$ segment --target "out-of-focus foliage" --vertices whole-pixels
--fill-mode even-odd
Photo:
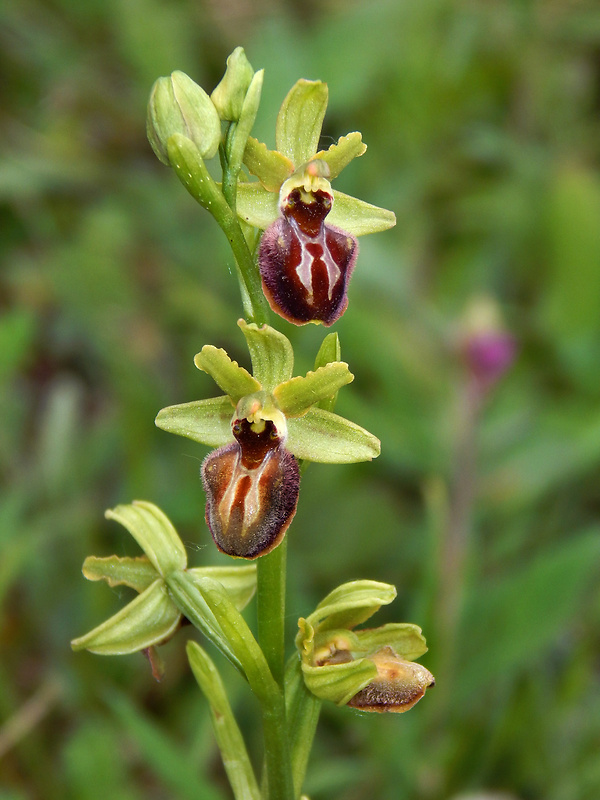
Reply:
[[[505,793],[518,800],[596,800],[600,795],[600,692],[598,683],[600,540],[600,11],[597,4],[562,0],[357,0],[348,3],[119,0],[8,0],[0,10],[0,142],[0,309],[0,794],[1,800],[228,797],[209,729],[208,711],[186,666],[183,629],[165,650],[166,679],[156,685],[141,655],[112,660],[70,651],[68,642],[121,607],[120,593],[85,583],[79,571],[86,554],[134,554],[120,528],[103,520],[103,509],[137,498],[159,503],[189,543],[191,564],[219,563],[204,522],[198,466],[207,449],[155,430],[152,419],[161,407],[210,395],[210,380],[192,367],[193,355],[209,341],[247,362],[235,321],[241,312],[224,237],[153,155],[145,137],[145,104],[154,78],[181,68],[211,92],[234,45],[243,44],[253,66],[267,71],[256,134],[272,145],[276,108],[298,77],[328,81],[330,104],[323,146],[352,129],[361,130],[370,150],[340,178],[340,189],[397,212],[397,229],[362,241],[347,314],[336,327],[356,380],[337,408],[383,439],[380,459],[354,468],[312,465],[303,478],[299,510],[290,534],[290,642],[297,617],[344,579],[369,578],[398,584],[401,617],[422,625],[431,649],[423,661],[437,677],[437,687],[409,714],[369,717],[330,707],[323,716],[306,788],[311,798],[445,800],[459,794]],[[519,344],[519,357],[474,420],[457,346],[463,309],[480,292],[494,296]],[[285,327],[299,353],[299,372],[310,368],[323,331]],[[257,709],[237,707],[242,728],[247,729]]]

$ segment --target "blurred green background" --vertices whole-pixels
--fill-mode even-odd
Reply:
[[[596,2],[512,0],[259,0],[5,0],[0,9],[0,224],[0,476],[0,796],[1,800],[228,798],[205,707],[184,660],[185,629],[165,649],[167,677],[156,685],[142,656],[109,659],[70,651],[69,642],[118,609],[126,597],[80,576],[84,556],[137,553],[125,531],[103,519],[103,509],[138,498],[154,501],[171,517],[190,549],[191,563],[220,563],[205,525],[199,465],[207,449],[156,430],[152,420],[161,407],[215,394],[214,384],[192,366],[193,355],[206,343],[217,344],[247,364],[243,338],[234,324],[241,309],[224,236],[153,155],[145,138],[145,104],[154,78],[181,68],[210,91],[220,79],[228,52],[241,43],[254,67],[267,69],[257,134],[272,146],[276,110],[297,77],[327,80],[331,92],[322,145],[358,128],[370,148],[336,183],[338,188],[396,211],[399,225],[387,233],[363,239],[347,313],[336,327],[356,381],[340,395],[338,410],[379,435],[384,449],[378,461],[353,467],[312,465],[303,479],[299,510],[289,535],[289,628],[342,580],[365,577],[396,583],[399,599],[377,617],[420,623],[431,646],[423,661],[437,676],[437,685],[409,715],[367,716],[330,706],[324,710],[305,788],[313,800],[441,800],[497,791],[512,800],[597,800],[600,795],[600,521],[600,8]],[[474,295],[493,296],[518,342],[518,358],[475,420],[465,413],[466,374],[456,350],[461,318]],[[313,326],[299,330],[280,324],[297,349],[298,372],[309,369],[324,332]],[[251,733],[256,711],[236,676],[225,671],[243,727]]]

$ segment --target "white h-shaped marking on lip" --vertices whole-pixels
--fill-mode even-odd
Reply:
[[[326,266],[328,278],[328,298],[331,302],[333,289],[341,275],[341,271],[326,245],[326,226],[322,225],[321,229],[316,237],[310,237],[301,231],[296,221],[292,217],[289,222],[300,243],[302,255],[301,262],[295,269],[300,281],[308,293],[310,302],[313,302],[312,269],[316,257],[308,251],[307,244],[314,243],[320,246],[322,253],[321,258]]]

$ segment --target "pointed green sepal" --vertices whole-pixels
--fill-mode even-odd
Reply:
[[[276,126],[276,145],[278,150],[291,160],[295,167],[299,167],[313,157],[317,149],[328,101],[328,85],[320,81],[310,81],[301,79],[293,86],[284,100],[277,117]]]
[[[225,74],[211,95],[211,99],[218,112],[221,119],[231,121],[236,121],[240,118],[245,98],[254,75],[254,71],[246,56],[243,47],[236,47],[227,59]]]
[[[279,217],[279,194],[267,190],[258,182],[239,182],[237,188],[237,203],[236,208],[238,216],[249,225],[264,230]]]
[[[143,592],[113,616],[87,634],[72,641],[71,645],[74,650],[86,649],[99,655],[122,655],[136,652],[161,643],[171,637],[179,625],[180,613],[170,598],[162,579],[158,579]]]
[[[146,557],[119,557],[115,555],[108,557],[102,557],[90,556],[85,559],[82,570],[83,574],[88,580],[95,581],[103,580],[111,587],[122,585],[128,586],[140,593],[149,587],[159,576],[155,568]]]
[[[395,599],[397,592],[393,585],[369,580],[358,580],[345,583],[339,586],[326,596],[318,605],[313,613],[307,617],[307,622],[320,630],[328,630],[345,628],[350,629],[365,621],[378,611],[382,605],[387,605]]]
[[[341,361],[341,350],[338,333],[333,331],[324,338],[315,359],[315,370],[332,362]],[[337,391],[333,396],[320,401],[315,405],[327,411],[333,412],[337,399]]]
[[[362,140],[362,136],[360,132],[352,132],[339,138],[337,143],[331,145],[327,150],[317,152],[315,157],[324,160],[329,165],[330,175],[330,180],[336,178],[341,172],[354,158],[362,156],[366,151],[367,147]]]
[[[155,421],[156,426],[165,431],[188,438],[194,441],[213,447],[219,447],[232,441],[231,422],[234,410],[233,404],[228,396],[222,396],[168,407],[161,410],[158,414]]]
[[[358,236],[384,231],[396,225],[396,218],[393,212],[373,205],[346,194],[333,190],[334,200],[332,210],[327,219],[328,223],[338,227],[351,234]]]
[[[246,145],[243,160],[245,165],[251,174],[255,175],[266,190],[270,192],[278,192],[281,185],[294,172],[294,166],[291,160],[276,150],[269,150],[265,144],[250,136]]]
[[[222,679],[215,665],[206,652],[196,642],[188,641],[186,648],[188,658],[193,674],[209,704],[214,732],[226,772],[235,797],[250,800],[260,800],[261,795],[243,738],[232,711]]]
[[[203,579],[207,577],[219,582],[223,586],[232,602],[239,611],[245,608],[252,598],[256,590],[256,564],[241,566],[215,566],[192,568],[187,570],[187,574],[194,583],[197,579],[199,586]]]
[[[315,696],[322,700],[327,700],[341,706],[346,704],[362,689],[371,683],[377,675],[377,669],[373,662],[364,658],[356,660],[328,665],[312,666],[303,662],[302,669],[306,686]]]
[[[315,372],[309,371],[306,376],[298,376],[278,385],[273,393],[279,407],[287,417],[297,417],[305,414],[309,408],[320,401],[332,398],[341,387],[353,381],[354,377],[345,362],[333,362],[319,368]]]
[[[209,374],[217,384],[231,399],[235,405],[242,397],[261,390],[262,386],[247,370],[240,366],[228,356],[225,350],[206,344],[195,357],[194,362],[197,368]]]
[[[419,626],[408,623],[390,623],[377,628],[355,631],[354,634],[358,642],[355,652],[374,652],[386,646],[391,647],[396,654],[407,661],[413,661],[428,651],[425,639]]]
[[[136,501],[129,505],[120,505],[113,509],[106,511],[105,516],[122,524],[136,540],[148,558],[151,563],[163,578],[173,571],[185,569],[187,565],[187,556],[185,548],[175,529],[170,521],[158,507],[151,503],[143,501]]]
[[[293,350],[290,342],[283,334],[268,325],[258,326],[254,323],[248,324],[241,318],[237,323],[246,339],[252,362],[253,375],[266,392],[272,392],[278,384],[288,381],[292,377],[293,365]]]
[[[366,430],[344,418],[318,407],[313,407],[301,418],[288,419],[288,439],[285,447],[298,458],[321,463],[352,463],[371,460],[380,454],[380,441]]]

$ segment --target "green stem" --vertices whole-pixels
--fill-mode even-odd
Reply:
[[[284,679],[285,637],[285,602],[287,538],[282,544],[269,554],[259,559],[257,565],[257,599],[258,641],[274,678],[281,690],[280,703],[263,712],[266,766],[266,788],[268,800],[291,800],[294,796],[285,708]],[[279,761],[284,748],[286,765],[285,774]]]

